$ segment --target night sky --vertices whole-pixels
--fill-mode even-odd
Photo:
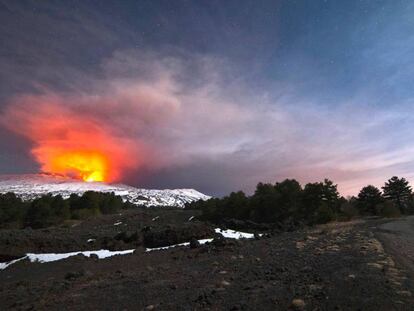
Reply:
[[[414,2],[398,0],[378,1],[331,0],[274,1],[33,1],[0,0],[0,174],[37,173],[41,166],[32,151],[38,147],[69,143],[72,131],[92,131],[111,136],[110,143],[121,148],[120,181],[141,187],[156,188],[194,188],[208,194],[221,195],[240,188],[251,193],[258,181],[273,182],[295,177],[302,183],[330,178],[338,184],[342,195],[355,194],[361,187],[370,184],[379,185],[395,174],[414,182]]]

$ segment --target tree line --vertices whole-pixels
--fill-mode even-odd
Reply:
[[[243,191],[235,192],[222,198],[212,198],[206,201],[193,202],[186,205],[186,209],[198,209],[202,211],[201,219],[217,222],[227,219],[249,220],[259,223],[273,223],[291,220],[299,221],[309,224],[324,223],[334,220],[347,220],[357,216],[374,215],[386,217],[395,217],[400,215],[414,213],[414,198],[411,187],[406,179],[394,176],[385,183],[381,190],[371,185],[362,188],[357,197],[345,198],[339,195],[336,184],[326,178],[323,182],[308,183],[303,187],[294,179],[288,179],[274,184],[266,183],[259,183],[253,195],[247,196]]]
[[[362,188],[357,197],[345,198],[339,195],[336,184],[326,178],[323,182],[308,183],[303,187],[294,179],[288,179],[274,184],[266,183],[259,183],[253,195],[247,196],[243,191],[235,192],[222,198],[212,198],[206,201],[193,202],[186,205],[186,209],[198,209],[202,211],[201,219],[217,222],[227,219],[249,220],[259,223],[273,223],[291,220],[300,221],[308,224],[325,223],[334,220],[346,220],[357,216],[376,215],[386,217],[394,217],[403,214],[414,214],[414,197],[411,187],[406,179],[394,176],[385,183],[381,190],[371,185]],[[128,202],[123,202],[122,198],[112,193],[105,193],[89,191],[80,196],[73,193],[67,200],[59,196],[46,195],[31,201],[24,201],[13,193],[0,194],[0,228],[21,228],[25,227],[40,228],[61,224],[68,220],[75,220],[84,219],[102,214],[108,214],[115,213],[122,209],[131,208],[132,204]]]
[[[112,193],[107,193],[88,191],[81,196],[72,193],[69,198],[65,199],[60,195],[55,196],[49,195],[45,195],[30,201],[24,201],[13,193],[0,194],[0,228],[22,228],[26,227],[37,228],[43,228],[64,223],[65,221],[73,219],[74,220],[84,219],[102,214],[110,214],[115,213],[122,209],[127,209],[133,205],[127,202],[123,202],[122,198]]]

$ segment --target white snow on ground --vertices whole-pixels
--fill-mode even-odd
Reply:
[[[122,255],[129,254],[133,253],[135,249],[130,249],[132,250],[116,251],[103,250],[89,251],[83,251],[64,253],[45,253],[41,254],[27,253],[26,256],[19,258],[9,262],[4,263],[0,263],[0,271],[15,263],[24,259],[28,259],[32,262],[36,262],[43,263],[56,261],[64,259],[81,254],[89,258],[92,255],[97,255],[99,259],[103,259],[109,257],[117,255]]]
[[[224,237],[227,238],[236,239],[245,238],[247,239],[254,238],[254,234],[250,233],[241,232],[229,229],[224,230],[224,229],[217,228],[216,227],[215,232],[220,234]],[[154,248],[146,248],[146,252],[161,250],[177,247],[182,246],[187,246],[191,243],[189,242],[183,242],[185,243],[176,244],[162,247]],[[204,244],[213,240],[212,238],[208,239],[204,239],[198,240],[200,244]]]
[[[236,239],[244,238],[251,239],[249,238],[254,238],[254,235],[255,234],[236,231],[229,229],[224,230],[224,229],[217,228],[216,227],[215,232],[220,234],[224,236],[222,237]]]
[[[0,263],[0,270],[2,270],[13,264],[26,258],[26,256],[19,258],[8,262]]]
[[[113,226],[117,226],[123,223],[121,222],[117,222],[113,224],[115,225]]]
[[[116,251],[103,250],[89,251],[84,251],[65,253],[51,253],[37,254],[29,253],[25,256],[32,262],[39,262],[41,263],[57,261],[63,259],[64,259],[81,254],[89,258],[92,255],[97,255],[99,259],[101,259],[117,255],[122,255],[134,253],[134,249],[130,249],[132,250]]]
[[[159,250],[163,250],[176,247],[183,246],[189,246],[190,244],[190,242],[183,242],[185,243],[176,244],[162,247],[152,248],[146,248],[146,252],[154,251]],[[210,242],[214,239],[200,239],[202,240],[198,240],[198,241],[201,245],[206,243],[209,242]]]
[[[26,256],[19,258],[9,262],[0,263],[0,271],[15,263],[22,260],[27,258],[32,262],[36,262],[43,263],[56,261],[64,259],[81,254],[89,258],[92,255],[97,255],[99,259],[103,259],[109,257],[117,255],[124,255],[133,253],[136,249],[129,249],[131,250],[115,251],[104,250],[86,251],[81,251],[65,253],[45,253],[41,254],[27,253]],[[245,238],[247,239],[254,238],[254,234],[250,233],[241,232],[229,229],[224,230],[216,227],[215,232],[221,234],[224,238],[238,239]],[[184,246],[189,246],[190,242],[185,242],[179,244],[171,245],[163,247],[151,248],[146,248],[146,252],[161,250],[177,247]],[[213,240],[213,238],[208,239],[202,239],[198,240],[200,244],[204,244]]]

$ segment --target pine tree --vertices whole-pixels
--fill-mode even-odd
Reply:
[[[384,200],[384,199],[380,190],[374,186],[370,185],[367,186],[362,188],[358,195],[357,202],[357,206],[359,210],[362,214],[366,214],[373,215],[377,214],[377,208]]]
[[[389,200],[393,202],[399,208],[402,213],[406,213],[412,190],[413,189],[409,186],[409,182],[403,178],[399,178],[396,176],[394,176],[385,183],[384,187],[382,187],[384,195],[384,198]]]

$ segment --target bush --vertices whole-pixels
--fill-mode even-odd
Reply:
[[[83,209],[99,210],[101,201],[102,201],[102,197],[99,192],[90,191],[86,191],[80,198],[78,203],[80,208]]]
[[[102,199],[99,205],[100,205],[100,211],[104,214],[111,214],[115,213],[120,210],[124,207],[124,204],[120,196],[115,196],[113,192],[109,194],[105,195]]]
[[[76,210],[72,212],[72,219],[79,220],[83,220],[100,215],[100,213],[99,209],[93,208],[85,208],[83,209],[76,209]]]
[[[70,205],[68,201],[63,199],[62,196],[59,195],[52,198],[51,207],[53,211],[57,218],[61,221],[63,221],[70,218],[71,216],[70,209]]]
[[[346,220],[346,221],[349,220],[353,219],[359,216],[359,213],[358,208],[356,208],[354,204],[347,202],[342,204],[340,209],[341,213],[341,219]]]
[[[45,196],[40,198],[36,199],[31,203],[26,216],[26,225],[35,228],[42,228],[50,226],[57,223],[57,218],[51,206],[52,197],[48,196]]]
[[[401,212],[399,208],[393,202],[389,201],[385,201],[385,202],[379,205],[378,206],[378,213],[381,217],[392,218],[397,218],[401,216]]]
[[[5,194],[0,194],[0,228],[20,228],[24,226],[24,218],[26,214],[27,208],[27,204],[25,203],[13,193],[7,193]]]
[[[317,224],[324,224],[334,220],[334,213],[332,209],[326,204],[322,204],[317,210],[316,214],[316,218],[315,220]]]

